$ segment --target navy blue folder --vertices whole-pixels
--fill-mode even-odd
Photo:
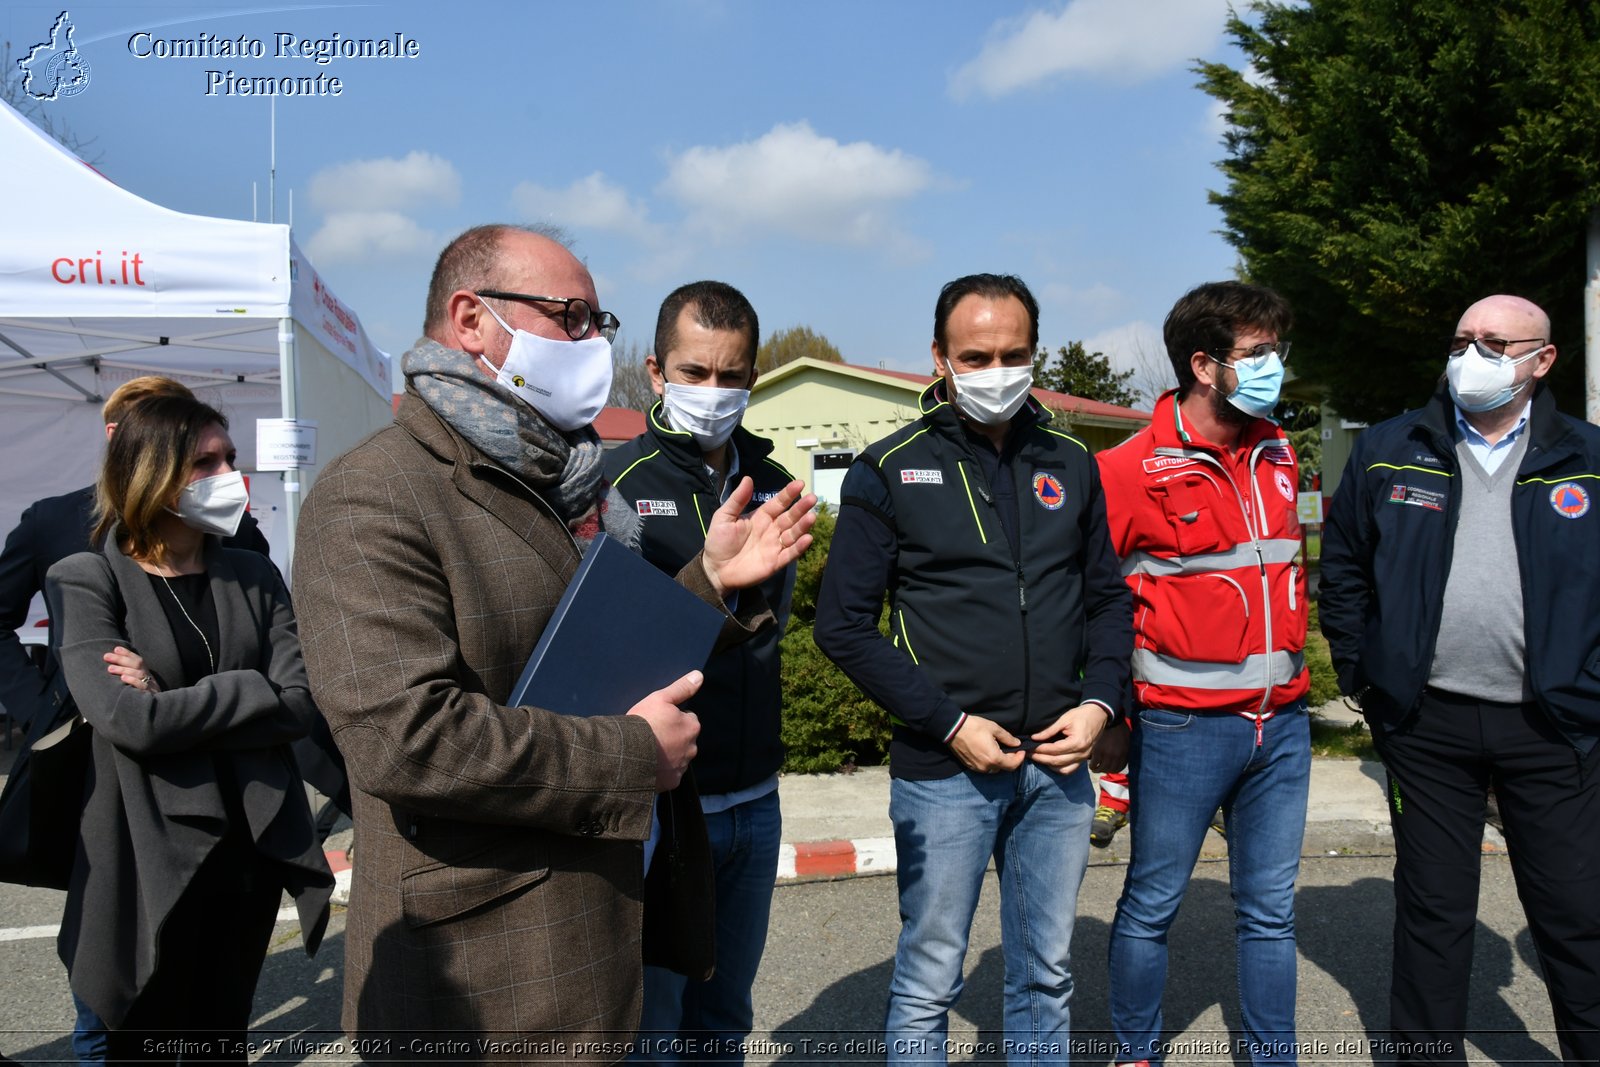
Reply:
[[[705,665],[726,617],[633,551],[602,533],[596,537],[584,556],[511,694],[509,706],[534,706],[568,715],[623,715],[644,696]]]

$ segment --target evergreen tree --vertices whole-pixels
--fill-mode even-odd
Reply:
[[[1304,0],[1294,3],[1263,2],[1229,20],[1229,32],[1249,61],[1242,71],[1215,62],[1198,65],[1205,91],[1226,104],[1226,190],[1212,195],[1249,279],[1280,291],[1295,306],[1295,372],[1327,387],[1333,407],[1350,419],[1377,420],[1423,402],[1444,370],[1447,342],[1462,311],[1475,300],[1498,291],[1526,296],[1551,312],[1553,341],[1562,351],[1552,382],[1565,408],[1581,412],[1586,229],[1600,198],[1600,5],[1591,0],[1434,0]]]
[[[1041,348],[1034,359],[1034,379],[1036,386],[1081,398],[1128,407],[1138,406],[1139,396],[1128,385],[1135,371],[1116,372],[1102,352],[1088,353],[1081,341],[1072,341],[1068,345],[1058,348],[1053,361],[1047,348]]]

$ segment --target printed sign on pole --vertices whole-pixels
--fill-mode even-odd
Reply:
[[[284,471],[308,468],[316,463],[316,420],[288,418],[256,419],[257,471]]]

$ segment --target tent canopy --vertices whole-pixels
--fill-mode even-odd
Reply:
[[[172,375],[229,416],[242,470],[255,470],[255,419],[285,416],[317,421],[316,461],[303,470],[252,478],[253,511],[266,529],[281,567],[288,566],[299,496],[324,463],[391,419],[389,357],[372,345],[355,314],[337,299],[296,246],[288,227],[182,214],[143,200],[101,176],[0,101],[0,220],[0,437],[0,531],[9,531],[32,500],[67,492],[93,481],[101,453],[100,404],[119,383],[146,373]]]

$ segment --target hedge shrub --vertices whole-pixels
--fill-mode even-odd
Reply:
[[[814,544],[798,564],[791,618],[781,644],[784,693],[782,736],[787,752],[784,771],[807,773],[836,771],[844,767],[878,765],[886,761],[890,736],[888,714],[866,696],[816,648],[812,634],[817,600],[834,524],[834,518],[824,506],[812,531]]]

